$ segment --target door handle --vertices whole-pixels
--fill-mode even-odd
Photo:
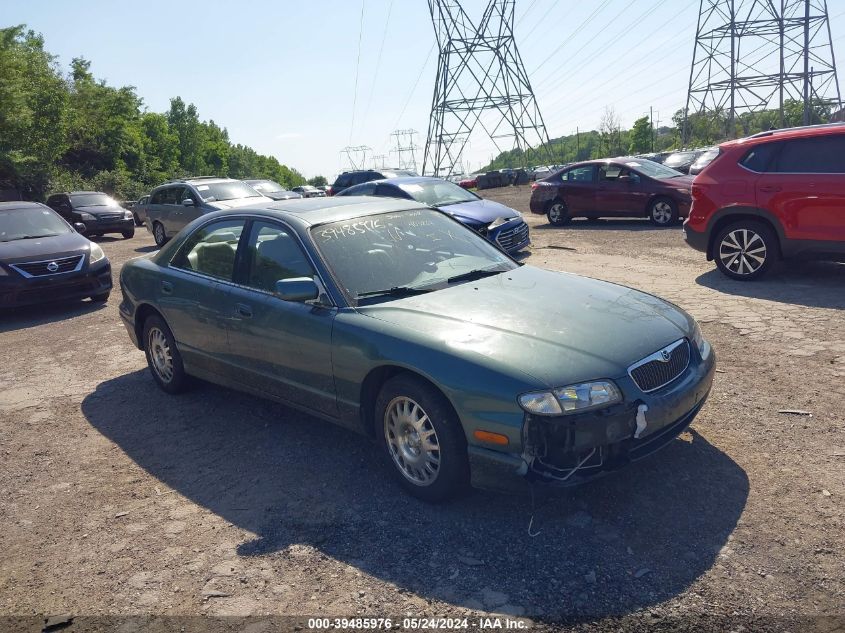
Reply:
[[[239,303],[235,305],[235,313],[239,316],[245,318],[251,318],[253,315],[251,307],[245,304]]]
[[[778,186],[770,185],[772,186],[760,186],[759,191],[766,193],[771,193],[778,192],[782,191],[782,188]]]
[[[173,286],[171,282],[167,281],[162,281],[161,284],[161,289],[164,294],[171,294],[173,290]]]

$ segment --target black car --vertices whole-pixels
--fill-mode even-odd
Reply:
[[[119,233],[126,239],[133,238],[135,230],[135,219],[132,212],[121,207],[113,198],[103,192],[79,191],[54,194],[47,199],[47,205],[71,224],[80,223],[85,224],[86,236],[99,236],[108,233]]]
[[[302,198],[302,194],[293,191],[287,190],[280,184],[272,180],[260,179],[249,179],[243,181],[263,195],[272,199],[275,201]]]
[[[111,266],[101,247],[87,239],[77,231],[85,229],[81,223],[75,228],[45,205],[31,202],[2,202],[0,206],[0,309],[50,301],[91,297],[92,301],[103,302],[108,299],[112,287]]]
[[[662,162],[665,166],[685,174],[689,174],[690,168],[704,152],[704,150],[683,150],[671,154]]]
[[[381,170],[357,170],[344,172],[337,177],[334,183],[327,191],[327,195],[332,196],[337,194],[349,187],[360,184],[373,181],[399,177],[415,177],[419,174],[409,170],[391,169],[383,169]]]

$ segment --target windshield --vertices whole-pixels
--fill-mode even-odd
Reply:
[[[696,152],[682,152],[673,154],[666,158],[663,164],[669,167],[682,165],[693,161],[696,157]]]
[[[19,240],[53,236],[71,232],[70,227],[52,210],[41,208],[27,208],[23,209],[0,210],[0,241],[5,242]]]
[[[719,148],[714,148],[706,151],[695,161],[694,165],[699,167],[707,165],[711,162],[718,156],[720,151]]]
[[[437,207],[460,203],[478,201],[478,197],[455,184],[444,180],[434,180],[415,183],[405,183],[396,185],[415,200],[427,205]]]
[[[73,207],[107,206],[116,206],[117,204],[115,200],[106,194],[100,193],[92,193],[88,194],[74,194],[70,196]]]
[[[261,181],[249,184],[259,192],[269,193],[272,192],[281,192],[285,191],[284,187],[278,183],[274,181],[266,180],[268,181]]]
[[[395,290],[428,291],[446,287],[452,278],[478,271],[489,272],[510,270],[518,266],[494,246],[475,232],[440,212],[432,209],[419,209],[363,217],[320,225],[311,229],[312,236],[327,263],[348,295],[359,303],[383,301]],[[360,295],[375,294],[366,298]]]
[[[231,181],[196,185],[196,189],[205,202],[224,201],[247,198],[257,197],[261,197],[260,193],[250,186],[240,181]]]
[[[659,179],[673,178],[684,175],[680,172],[658,163],[645,159],[641,160],[629,161],[624,164],[635,171],[652,178]]]

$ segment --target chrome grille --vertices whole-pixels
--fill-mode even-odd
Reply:
[[[500,232],[497,237],[496,240],[503,249],[508,250],[526,241],[529,233],[529,227],[524,221],[521,224],[514,228]]]
[[[10,264],[10,266],[25,277],[30,278],[47,276],[71,272],[75,272],[81,269],[84,255],[73,256],[41,261]]]
[[[649,392],[657,390],[667,385],[679,377],[687,369],[690,359],[690,347],[687,339],[681,339],[636,363],[629,368],[628,373],[640,389],[644,392]]]
[[[96,217],[98,221],[111,221],[120,220],[124,218],[124,213],[117,213],[115,214],[98,214]]]

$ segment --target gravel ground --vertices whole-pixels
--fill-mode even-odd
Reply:
[[[251,615],[256,632],[267,615],[373,616],[510,614],[539,629],[575,625],[583,630],[729,628],[826,631],[845,626],[845,318],[845,265],[826,263],[790,264],[766,281],[750,284],[728,281],[683,242],[680,228],[658,230],[639,220],[577,222],[560,230],[531,215],[533,246],[523,258],[527,263],[623,283],[663,296],[694,314],[719,355],[719,371],[711,397],[688,432],[657,455],[617,475],[564,493],[537,492],[534,499],[479,491],[446,506],[429,506],[404,495],[388,478],[374,446],[349,432],[274,404],[203,383],[181,397],[168,396],[155,386],[140,352],[132,346],[118,318],[119,289],[105,307],[87,303],[18,310],[0,316],[0,615],[28,617],[69,613],[79,616]],[[97,238],[113,262],[115,280],[124,261],[155,249],[150,235],[142,229],[129,241]],[[484,194],[526,212],[530,189],[516,186]],[[812,415],[779,414],[782,409],[804,410]]]

